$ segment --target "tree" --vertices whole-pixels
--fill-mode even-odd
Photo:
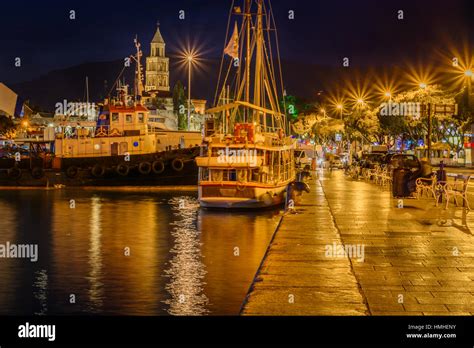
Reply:
[[[405,123],[402,135],[407,137],[415,143],[419,140],[426,138],[428,131],[428,104],[435,105],[447,104],[450,105],[455,104],[455,99],[453,94],[444,90],[440,85],[430,85],[425,88],[416,88],[396,95],[393,99],[393,103],[412,103],[412,105],[419,105],[420,114],[416,115],[403,115]],[[432,140],[438,142],[442,140],[446,142],[454,149],[459,150],[460,144],[458,141],[450,141],[457,138],[459,128],[462,124],[459,118],[453,115],[446,115],[431,111],[432,131]]]
[[[175,85],[173,89],[173,109],[178,118],[178,129],[183,130],[187,128],[187,117],[185,109],[186,101],[185,93],[184,88],[182,83],[178,80]]]
[[[357,105],[347,114],[344,117],[347,132],[351,138],[356,138],[364,139],[369,142],[380,141],[379,137],[380,135],[380,123],[378,117],[378,109],[372,108],[367,104]]]
[[[0,135],[5,137],[9,139],[14,138],[14,137],[16,133],[16,125],[13,120],[12,118],[5,116],[0,116]]]

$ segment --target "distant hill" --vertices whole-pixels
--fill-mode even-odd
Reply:
[[[29,99],[31,104],[40,110],[52,112],[56,103],[66,99],[70,101],[85,101],[85,79],[88,75],[89,83],[89,101],[102,101],[112,87],[123,67],[123,60],[107,62],[90,62],[67,68],[53,71],[32,80],[10,85],[13,90],[25,99]],[[282,62],[286,90],[288,95],[294,95],[310,99],[314,98],[317,91],[325,89],[332,85],[341,75],[343,69],[297,62]],[[205,69],[193,74],[192,83],[192,97],[198,99],[207,99],[209,108],[213,101],[220,61],[217,59],[204,61]],[[181,80],[184,86],[187,86],[187,72],[185,68],[178,69],[178,62],[171,59],[170,65],[171,69],[170,83],[172,88],[177,80]],[[126,69],[123,75],[127,84],[133,85],[134,68],[133,66]]]

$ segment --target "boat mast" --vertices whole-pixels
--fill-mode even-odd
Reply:
[[[245,71],[246,71],[245,81],[246,85],[245,93],[245,100],[248,104],[250,101],[250,70],[251,56],[250,47],[251,15],[251,0],[246,0],[245,11],[246,27],[246,67]],[[244,115],[244,122],[246,122],[249,115]]]
[[[261,106],[261,89],[262,66],[263,44],[263,37],[262,14],[262,0],[258,0],[257,24],[256,41],[256,53],[255,74],[254,95],[254,99],[253,103],[257,106]]]

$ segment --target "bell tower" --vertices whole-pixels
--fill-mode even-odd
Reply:
[[[160,25],[158,21],[156,32],[151,42],[150,56],[146,57],[146,79],[145,90],[148,91],[156,90],[170,92],[169,81],[169,58],[165,54],[165,47],[166,45],[160,31]]]

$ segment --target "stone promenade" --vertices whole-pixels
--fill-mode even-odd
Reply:
[[[298,214],[288,214],[284,217],[242,308],[242,315],[474,315],[474,211],[468,213],[465,209],[451,207],[446,210],[435,207],[434,201],[426,198],[421,200],[403,199],[403,208],[399,208],[397,200],[392,198],[389,190],[371,183],[346,179],[341,170],[330,173],[319,173],[318,179],[310,181],[311,193],[304,195],[301,204],[297,206]]]

